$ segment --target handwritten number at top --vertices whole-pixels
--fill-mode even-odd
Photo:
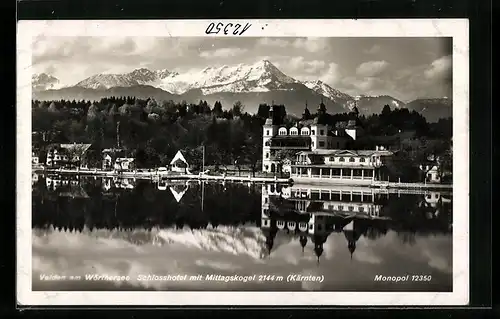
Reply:
[[[246,23],[243,27],[241,24],[237,23],[235,24],[231,23],[227,23],[225,24],[220,22],[216,24],[212,22],[208,26],[205,32],[207,34],[218,34],[222,31],[224,35],[227,35],[232,33],[232,35],[241,35],[246,31],[253,25],[249,23]]]

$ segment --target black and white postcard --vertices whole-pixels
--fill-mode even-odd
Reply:
[[[385,20],[186,20],[20,21],[18,25],[17,184],[17,276],[19,304],[28,305],[466,305],[469,297],[469,156],[469,47],[467,19]]]

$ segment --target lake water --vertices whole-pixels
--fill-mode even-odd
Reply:
[[[433,192],[418,194],[386,193],[368,188],[295,185],[291,187],[228,183],[170,182],[166,183],[88,177],[79,179],[34,175],[32,198],[32,244],[32,290],[188,290],[293,291],[452,291],[452,194]],[[394,282],[375,279],[379,276],[401,276],[406,281]]]

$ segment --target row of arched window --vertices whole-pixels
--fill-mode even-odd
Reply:
[[[278,131],[278,135],[282,136],[285,135],[298,136],[299,134],[299,130],[297,127],[293,127],[288,131],[285,127],[281,127]],[[314,135],[312,136],[316,135],[316,129],[310,129],[307,127],[303,127],[300,131],[300,135],[305,136]],[[319,135],[325,135],[326,130],[324,129],[319,129],[318,131]],[[266,130],[266,135],[268,136],[272,135],[270,130]]]
[[[369,163],[370,159],[368,156],[367,161],[365,157],[361,157],[357,160],[362,163],[368,161]],[[352,163],[356,161],[354,157],[350,157],[347,161]],[[344,157],[339,157],[338,161],[341,162],[345,162],[346,160],[346,158]],[[333,156],[329,158],[330,163],[331,162],[335,162],[335,157],[334,158]]]

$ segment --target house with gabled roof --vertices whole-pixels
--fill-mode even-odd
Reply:
[[[170,164],[170,171],[172,172],[186,174],[191,174],[190,168],[190,164],[187,160],[186,158],[187,154],[186,153],[179,150],[175,155],[171,161]]]
[[[92,144],[74,143],[69,143],[67,144],[54,144],[48,148],[46,162],[47,166],[51,167],[88,168],[88,163],[86,157],[88,150],[91,148]]]
[[[131,170],[135,168],[135,158],[128,156],[128,152],[124,149],[118,148],[110,148],[102,150],[102,170]]]

